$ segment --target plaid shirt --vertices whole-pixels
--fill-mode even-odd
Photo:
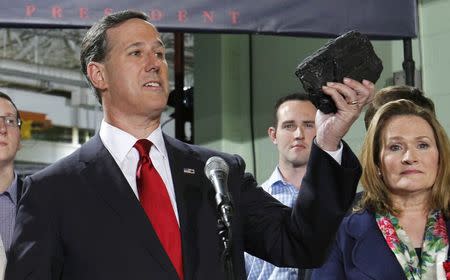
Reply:
[[[245,253],[245,264],[248,280],[298,280],[298,269],[294,268],[280,268],[247,253]],[[293,207],[294,204],[298,195],[298,190],[292,185],[284,181],[277,166],[269,179],[262,184],[263,189],[286,206]]]
[[[10,187],[4,192],[0,194],[0,235],[3,242],[5,252],[8,252],[11,245],[15,221],[17,202],[17,174],[15,174],[15,177]]]

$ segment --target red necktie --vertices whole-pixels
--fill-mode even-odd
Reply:
[[[166,187],[160,176],[150,160],[149,153],[152,143],[146,139],[139,139],[134,146],[139,153],[139,160],[136,174],[137,184],[140,202],[146,213],[160,241],[176,270],[180,279],[184,280],[183,272],[183,268],[180,231]]]

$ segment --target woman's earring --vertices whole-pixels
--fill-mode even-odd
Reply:
[[[378,167],[377,170],[377,175],[380,177],[382,177],[382,174],[380,169]]]

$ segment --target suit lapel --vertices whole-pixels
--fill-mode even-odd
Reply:
[[[360,271],[373,279],[387,279],[385,275],[389,276],[392,279],[406,279],[401,267],[392,251],[388,246],[376,223],[375,218],[369,212],[365,212],[361,215],[356,214],[351,218],[356,220],[355,221],[351,221],[347,229],[350,235],[352,235],[356,240],[356,242],[352,252],[352,260],[355,265]],[[363,232],[361,232],[361,229],[368,229]]]
[[[176,199],[178,211],[182,241],[184,275],[186,280],[193,279],[197,279],[195,268],[199,267],[198,261],[199,257],[198,248],[200,248],[198,237],[199,225],[205,223],[205,221],[199,221],[196,213],[204,201],[204,193],[202,187],[208,183],[205,176],[203,175],[204,163],[194,151],[186,144],[164,135],[165,142],[170,164],[173,183],[175,190]]]
[[[16,187],[17,191],[17,202],[19,202],[25,190],[23,188],[23,182],[20,177],[17,177]],[[19,204],[20,203],[17,203],[17,207]]]
[[[113,209],[124,225],[134,236],[148,251],[172,277],[166,279],[178,279],[176,272],[167,255],[162,247],[156,234],[139,202],[115,161],[102,143],[100,137],[97,135],[82,147],[81,152],[80,159],[88,164],[81,174],[86,181],[85,184],[90,186],[103,201]]]

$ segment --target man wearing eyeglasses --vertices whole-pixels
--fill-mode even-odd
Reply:
[[[11,245],[16,213],[16,207],[22,191],[22,183],[14,169],[14,160],[17,152],[20,148],[20,127],[21,123],[19,113],[15,105],[9,96],[0,91],[0,235],[4,250],[0,250],[0,259],[5,257]],[[0,275],[2,275],[4,268],[0,267]]]

